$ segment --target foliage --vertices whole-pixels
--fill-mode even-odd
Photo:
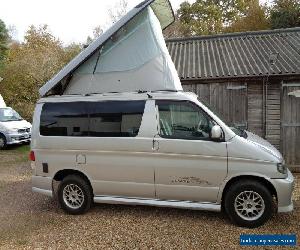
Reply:
[[[226,32],[243,32],[250,31],[265,30],[270,29],[270,25],[268,20],[267,17],[267,7],[259,4],[259,0],[251,0],[249,4],[249,8],[245,11],[245,16],[241,17],[240,17],[228,27],[223,30]]]
[[[7,45],[9,38],[8,31],[4,22],[0,19],[0,69],[1,67],[4,59],[5,59],[7,52],[8,48]]]
[[[179,37],[183,36],[182,32],[182,28],[181,23],[179,20],[178,16],[176,16],[175,19],[174,23],[167,27],[163,32],[164,37],[165,39]]]
[[[225,0],[221,1],[217,0],[197,0],[191,4],[188,2],[183,2],[177,12],[178,18],[179,16],[181,35],[186,36],[203,35],[221,33],[225,27],[229,26],[239,18],[245,15],[248,7],[249,7],[249,1],[243,0]]]
[[[176,21],[164,32],[165,38],[178,37],[186,37],[200,35],[207,35],[221,33],[250,31],[294,27],[300,26],[300,4],[299,0],[274,0],[274,4],[269,7],[266,5],[261,5],[258,0],[225,0],[221,1],[215,0],[197,0],[193,3],[185,2],[181,4],[176,14]]]
[[[8,105],[13,107],[20,112],[22,116],[30,120],[35,103],[39,97],[38,93],[38,89],[46,82],[77,54],[80,52],[80,46],[73,44],[67,47],[64,47],[61,42],[57,39],[49,32],[48,27],[46,25],[38,27],[31,26],[26,33],[24,43],[13,43],[10,48],[6,61],[5,60],[6,65],[2,73],[3,80],[0,85],[0,91]]]
[[[270,17],[271,26],[273,29],[284,28],[288,28],[300,26],[300,4],[299,0],[274,0],[274,4],[271,10]]]

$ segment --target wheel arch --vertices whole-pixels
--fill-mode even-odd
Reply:
[[[53,182],[55,181],[59,182],[61,181],[66,177],[70,175],[77,175],[83,178],[89,185],[91,189],[93,195],[94,195],[93,188],[90,180],[86,174],[78,170],[70,169],[64,169],[62,170],[58,170],[60,171],[56,172],[53,178]],[[54,185],[54,183],[52,183],[53,192],[55,190]]]
[[[0,136],[2,136],[6,139],[7,139],[6,135],[2,132],[0,132]]]
[[[256,181],[262,184],[270,191],[271,195],[275,197],[277,201],[277,193],[276,189],[271,182],[267,179],[261,176],[246,174],[248,175],[244,175],[234,176],[226,182],[226,183],[222,191],[220,199],[221,199],[221,204],[222,210],[224,207],[224,199],[227,192],[230,186],[231,186],[235,183],[242,180],[251,180]]]

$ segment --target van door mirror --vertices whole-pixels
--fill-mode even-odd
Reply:
[[[220,126],[218,125],[214,125],[211,130],[211,139],[214,140],[220,140],[222,136],[222,130]]]

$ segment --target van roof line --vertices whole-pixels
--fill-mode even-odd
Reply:
[[[148,91],[143,93],[133,92],[108,93],[97,93],[89,95],[81,95],[76,94],[72,95],[52,95],[47,97],[43,97],[37,101],[39,102],[37,103],[51,102],[72,101],[70,102],[79,101],[83,101],[86,99],[88,101],[92,99],[99,100],[105,99],[114,100],[141,100],[139,99],[145,100],[149,100],[163,98],[174,98],[180,100],[188,100],[193,99],[198,97],[198,95],[192,92],[176,91],[168,91],[162,90],[164,91]]]
[[[109,92],[97,93],[81,94],[77,94],[59,95],[54,95],[48,96],[48,98],[55,97],[73,97],[80,96],[78,97],[91,96],[97,96],[97,95],[101,96],[105,96],[116,95],[116,96],[121,95],[136,94],[138,95],[143,94],[160,93],[181,93],[185,91],[179,90],[162,90],[148,91],[144,91],[138,90],[140,91],[124,92]]]

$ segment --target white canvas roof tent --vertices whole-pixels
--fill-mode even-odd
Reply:
[[[171,6],[169,0],[146,0],[135,7],[77,56],[39,90],[40,96],[58,95],[91,94],[113,92],[156,91],[164,90],[177,91],[183,90],[177,72],[167,49],[163,36],[162,31],[174,21],[174,14]]]

